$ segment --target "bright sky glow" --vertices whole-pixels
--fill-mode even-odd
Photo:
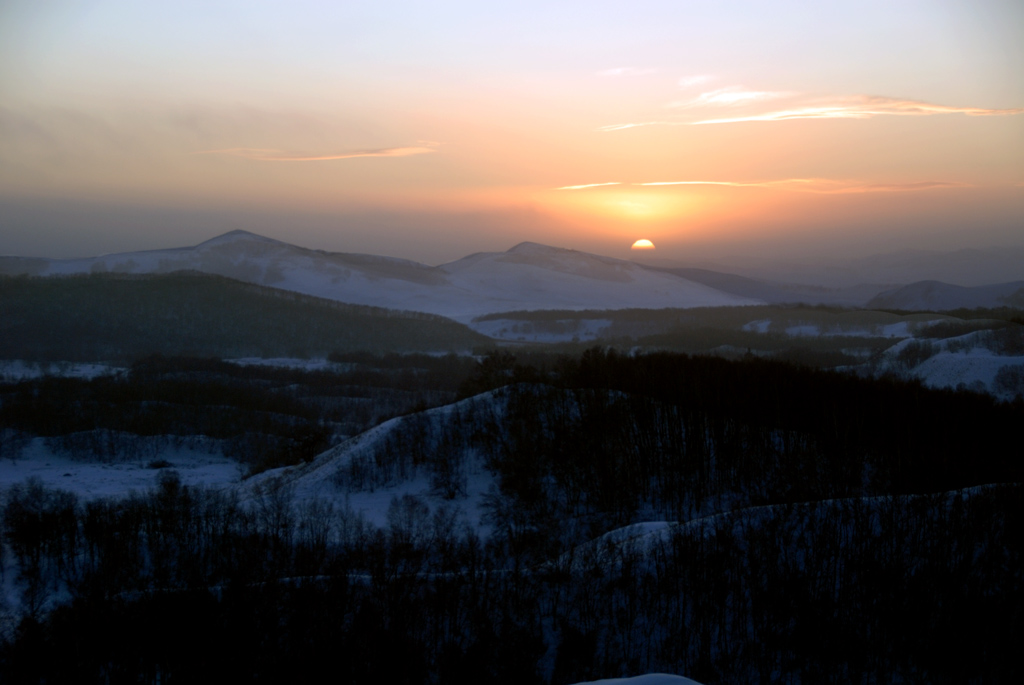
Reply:
[[[333,250],[389,254],[435,263],[528,240],[621,256],[637,232],[658,240],[659,255],[683,257],[700,249],[854,249],[862,253],[904,247],[946,248],[1024,243],[1024,5],[1017,0],[849,0],[812,4],[799,0],[603,3],[327,2],[63,0],[47,3],[14,0],[0,4],[0,253],[66,256],[194,243],[229,228],[249,228],[252,213],[283,217],[268,233],[276,238]],[[93,208],[100,226],[105,212],[136,212],[137,228],[94,230],[75,220],[77,208],[61,219],[45,212],[60,203]],[[151,228],[153,212],[197,217],[171,236]]]

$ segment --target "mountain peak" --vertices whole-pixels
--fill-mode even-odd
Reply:
[[[550,246],[534,242],[526,241],[518,244],[506,251],[506,253],[513,254],[545,254],[573,252],[571,249]]]
[[[237,229],[225,233],[203,242],[199,246],[206,247],[242,241],[270,243],[271,244],[287,244],[280,241],[241,229]]]

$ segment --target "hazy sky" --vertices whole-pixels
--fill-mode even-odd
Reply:
[[[529,240],[623,257],[637,238],[652,239],[661,258],[742,253],[860,254],[909,247],[936,249],[1024,243],[1024,2],[991,0],[566,2],[189,2],[1,0],[0,5],[0,253],[60,257],[191,244],[238,227],[310,247],[387,254],[436,263]]]

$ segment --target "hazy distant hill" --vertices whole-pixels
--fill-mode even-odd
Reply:
[[[133,358],[154,353],[228,357],[324,356],[333,351],[438,351],[467,350],[488,340],[463,325],[434,315],[344,304],[206,274],[183,272],[158,275],[96,274],[56,278],[0,277],[0,358],[38,360],[92,360]]]
[[[964,287],[937,281],[921,281],[881,293],[867,303],[868,307],[889,309],[942,311],[960,309],[1011,307],[1024,308],[1024,281],[1017,281],[984,286]]]
[[[691,267],[676,268],[650,267],[662,271],[674,274],[691,281],[703,284],[724,292],[773,304],[791,303],[822,304],[845,306],[862,306],[873,297],[886,289],[886,286],[868,284],[840,287],[829,287],[813,285],[771,282],[713,270]]]
[[[1024,279],[1024,246],[1000,246],[974,249],[963,249],[945,252],[932,250],[903,250],[848,259],[826,258],[811,260],[777,258],[751,259],[726,265],[657,263],[665,267],[698,266],[741,274],[750,278],[776,282],[795,282],[837,288],[844,288],[868,284],[887,284],[891,287],[926,280],[934,280],[966,286],[977,286]]]
[[[377,256],[326,252],[301,248],[244,231],[233,231],[194,247],[118,254],[78,260],[51,260],[8,257],[0,260],[0,273],[46,276],[91,273],[166,273],[188,269],[348,303],[438,314],[464,322],[482,314],[523,309],[600,309],[748,305],[756,302],[666,273],[653,271],[631,262],[526,242],[502,253],[479,253],[436,268],[406,260]]]

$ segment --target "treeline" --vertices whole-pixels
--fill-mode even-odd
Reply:
[[[257,470],[307,461],[332,444],[395,415],[452,401],[457,388],[473,371],[476,363],[467,357],[416,355],[369,355],[333,353],[339,364],[331,369],[315,371],[259,365],[242,365],[211,359],[151,356],[134,363],[126,372],[92,379],[49,377],[0,385],[0,457],[16,459],[29,438],[44,437],[53,450],[79,459],[109,461],[158,459],[163,449],[182,446],[218,451]]]
[[[969,308],[960,308],[938,312],[944,315],[967,321],[974,320],[995,320],[1024,325],[1024,307],[1004,306],[992,308],[981,307]],[[887,309],[879,311],[887,311],[900,315],[916,313],[904,310],[894,310]]]
[[[414,351],[461,350],[487,344],[487,339],[464,326],[440,316],[346,304],[206,274],[181,272],[159,275],[98,274],[62,277],[0,277],[0,358],[51,361],[131,360],[154,354],[229,357],[300,357],[323,356],[332,351],[378,350],[383,351]]]
[[[30,482],[5,493],[2,520],[6,578],[19,590],[26,614],[0,644],[0,680],[7,682],[292,682],[324,676],[341,683],[567,683],[655,671],[682,673],[706,683],[793,682],[840,683],[1012,683],[1023,675],[1016,647],[1024,636],[1023,499],[1020,485],[914,496],[843,500],[752,509],[660,529],[660,533],[616,543],[611,537],[560,552],[542,563],[523,564],[507,546],[482,542],[444,506],[433,511],[411,495],[392,502],[386,527],[374,529],[350,511],[316,501],[293,503],[287,489],[271,485],[250,502],[182,484],[169,473],[154,491],[120,500],[80,501]]]
[[[545,368],[520,364],[510,355],[491,355],[463,390],[467,394],[500,387],[492,396],[479,395],[451,408],[407,416],[339,464],[333,480],[342,491],[367,491],[426,476],[435,494],[456,501],[465,495],[469,474],[484,467],[496,478],[497,492],[486,502],[496,542],[506,545],[528,563],[538,563],[563,546],[578,544],[611,528],[651,519],[678,520],[743,507],[854,497],[935,492],[993,482],[1021,482],[1024,463],[1011,446],[1022,422],[1023,403],[1000,404],[988,397],[967,392],[933,391],[914,383],[856,378],[755,359],[742,362],[664,354],[631,357],[595,350],[576,360],[562,359]]]
[[[0,645],[0,682],[208,682],[215,677],[229,681],[292,682],[330,674],[337,682],[439,682],[481,682],[537,682],[537,662],[545,648],[533,633],[532,611],[521,591],[523,580],[494,570],[500,563],[471,531],[459,526],[453,510],[433,511],[413,496],[392,502],[387,528],[376,529],[351,512],[320,501],[295,502],[286,488],[273,483],[246,503],[229,494],[182,485],[173,472],[166,471],[156,491],[124,498],[79,502],[73,495],[29,482],[6,491],[3,510],[4,572],[20,592],[24,615]]]
[[[820,451],[815,458],[869,457],[878,486],[892,492],[931,491],[991,482],[1022,480],[1024,465],[1020,456],[1005,446],[1014,444],[1015,427],[1024,423],[1024,403],[1001,403],[988,396],[962,391],[928,389],[920,383],[888,379],[869,379],[755,358],[732,362],[716,358],[657,353],[630,356],[594,349],[564,365],[558,379],[568,387],[614,390],[657,400],[740,424],[814,436]]]
[[[947,332],[984,330],[1005,325],[1002,321],[961,321],[948,316],[929,315],[916,312],[876,311],[824,305],[757,305],[753,306],[705,307],[682,309],[664,309],[516,311],[484,315],[477,318],[478,322],[506,320],[525,331],[561,333],[573,332],[584,322],[608,321],[599,334],[603,343],[625,349],[636,347],[694,354],[712,353],[739,358],[747,351],[785,361],[821,368],[860,364],[866,356],[877,355],[894,344],[893,338],[871,333],[881,327],[899,323],[918,325],[940,318],[945,323],[929,328],[947,338]],[[548,345],[549,349],[576,356],[594,343],[561,343]],[[826,333],[821,335],[792,335],[787,331],[795,327],[812,327]]]
[[[543,397],[549,391],[528,389],[519,421],[547,426],[560,419],[580,424],[569,443],[592,444],[591,455],[626,453],[620,460],[636,465],[635,447],[668,436],[673,440],[707,444],[708,459],[727,459],[731,453],[751,461],[751,469],[770,463],[773,454],[782,458],[790,448],[801,469],[825,470],[814,479],[784,477],[796,489],[806,489],[809,483],[818,482],[821,488],[807,496],[841,496],[845,481],[860,479],[870,491],[879,494],[935,491],[984,483],[1024,480],[1024,459],[1008,446],[1014,444],[1019,426],[1024,424],[1024,402],[1002,403],[989,396],[963,391],[929,389],[917,381],[865,378],[752,357],[739,361],[671,353],[621,354],[612,349],[593,348],[576,358],[559,358],[546,364],[523,363],[509,353],[495,353],[484,359],[463,388],[463,396],[512,383],[538,384],[577,393],[578,407],[574,412],[550,410]],[[662,427],[645,424],[652,412],[679,417]],[[545,436],[544,429],[526,428],[523,435]],[[509,417],[502,426],[515,429],[516,421]],[[633,448],[611,449],[610,445],[631,444]],[[609,437],[608,432],[625,431],[618,437]],[[556,393],[548,403],[562,401]]]

